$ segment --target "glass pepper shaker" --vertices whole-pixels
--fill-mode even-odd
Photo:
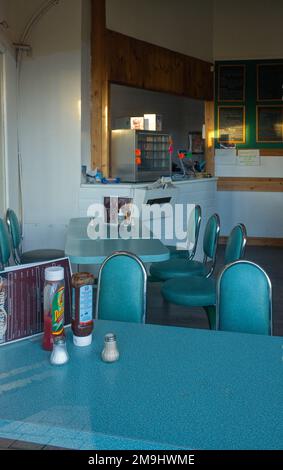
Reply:
[[[101,355],[103,361],[106,362],[114,362],[118,360],[119,358],[119,352],[117,347],[116,336],[116,335],[112,333],[109,333],[105,335],[104,342],[104,348]]]

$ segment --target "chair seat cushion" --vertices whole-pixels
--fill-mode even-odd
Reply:
[[[211,306],[216,304],[216,280],[213,278],[192,277],[185,279],[172,279],[165,282],[162,287],[161,292],[163,296],[168,302],[180,305],[187,306],[198,307]]]
[[[36,262],[40,262],[49,261],[55,259],[64,258],[65,254],[63,250],[53,249],[38,249],[40,250],[35,250],[29,251],[22,253],[21,258],[21,263],[23,264],[27,264]]]
[[[163,281],[174,278],[182,278],[192,276],[205,276],[207,273],[207,267],[201,262],[184,259],[178,258],[174,258],[167,261],[152,264],[150,270],[150,274],[155,278],[157,278]]]
[[[170,259],[177,258],[188,258],[189,254],[188,250],[184,249],[177,249],[176,246],[171,246],[167,245],[166,248],[169,250],[170,254]]]

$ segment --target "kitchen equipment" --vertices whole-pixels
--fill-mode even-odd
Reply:
[[[163,176],[171,176],[171,155],[170,148],[171,140],[168,134],[152,131],[145,131],[122,129],[117,130],[112,130],[111,139],[111,150],[112,172],[113,177],[120,177],[123,182],[141,182],[154,181]]]

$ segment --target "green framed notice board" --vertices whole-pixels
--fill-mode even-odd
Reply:
[[[218,61],[215,65],[215,144],[216,148],[226,147],[249,148],[283,149],[283,59],[281,60],[259,60],[237,61]]]

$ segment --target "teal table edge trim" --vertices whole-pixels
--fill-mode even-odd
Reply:
[[[71,263],[76,264],[102,264],[103,262],[107,257],[108,256],[97,256],[99,257],[91,256],[92,257],[77,256],[71,255],[66,252],[65,255],[69,258]],[[170,259],[170,254],[168,250],[168,253],[166,253],[155,255],[144,255],[136,254],[142,261],[146,263],[166,261]]]

